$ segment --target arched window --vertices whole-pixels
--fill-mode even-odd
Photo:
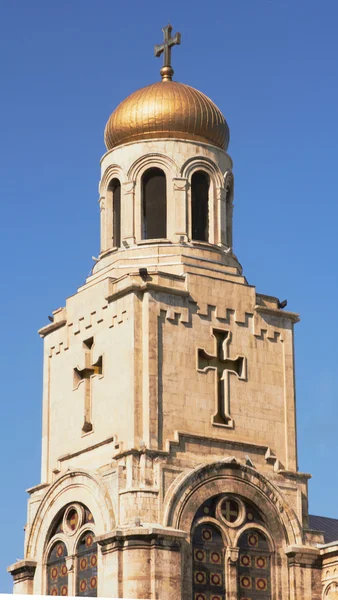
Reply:
[[[113,244],[116,248],[121,246],[121,185],[118,179],[115,178],[110,182],[109,189],[112,195],[112,207],[113,229]]]
[[[95,526],[93,515],[87,507],[80,503],[73,503],[65,506],[58,514],[51,527],[47,542],[52,545],[46,563],[46,595],[74,595],[74,578],[68,578],[68,569],[76,574],[76,595],[85,596],[97,596],[97,545],[94,541],[94,534],[92,530]],[[75,537],[82,527],[85,531],[80,538],[75,548]],[[82,583],[82,590],[79,586],[82,579],[86,579],[86,583]],[[80,563],[83,557],[86,562]],[[90,531],[85,530],[90,528]]]
[[[49,554],[47,562],[47,595],[64,596],[68,596],[68,570],[66,564],[67,549],[65,544],[59,540],[52,548]]]
[[[265,535],[261,531],[252,528],[245,531],[241,536],[239,540],[238,577],[238,599],[245,599],[250,598],[253,600],[270,600],[271,595],[270,558],[270,553],[268,543]]]
[[[209,237],[209,177],[204,171],[198,171],[193,173],[191,181],[191,207],[192,229],[192,239],[198,241],[208,241]]]
[[[197,525],[194,531],[192,540],[193,560],[193,593],[192,598],[195,600],[204,600],[207,598],[217,598],[223,600],[225,596],[224,565],[224,546],[221,533],[218,528],[211,524],[207,523]]]
[[[192,549],[192,600],[225,600],[226,590],[235,587],[237,577],[237,592],[236,599],[241,600],[271,600],[271,553],[266,535],[259,529],[265,526],[264,519],[258,508],[244,499],[236,495],[225,493],[207,499],[197,510],[193,521],[191,539]],[[239,539],[236,545],[239,552],[237,563],[237,574],[229,572],[225,565],[226,539],[231,540],[237,530]],[[231,585],[226,578],[235,576]]]
[[[166,238],[166,210],[166,178],[164,172],[157,168],[150,168],[143,174],[142,181],[142,238],[147,239]]]
[[[78,543],[76,551],[76,596],[97,597],[97,544],[94,540],[94,535],[92,531],[86,531],[81,537]]]

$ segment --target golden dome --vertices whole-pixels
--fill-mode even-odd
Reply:
[[[125,143],[154,138],[174,138],[205,142],[226,150],[229,142],[229,129],[224,117],[219,109],[209,98],[199,91],[187,85],[172,80],[164,80],[138,90],[125,99],[115,110],[108,120],[105,131],[105,143],[108,150]]]

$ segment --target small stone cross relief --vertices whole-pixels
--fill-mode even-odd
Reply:
[[[83,342],[84,352],[85,350],[84,363],[84,369],[79,367],[74,368],[74,390],[78,389],[81,383],[84,382],[85,397],[84,402],[84,422],[81,430],[85,433],[91,432],[93,428],[92,421],[92,382],[94,377],[98,375],[103,375],[103,357],[99,356],[94,363],[94,338],[89,338]]]
[[[236,359],[229,359],[229,347],[231,340],[231,332],[217,329],[213,329],[212,334],[215,339],[215,355],[209,355],[204,349],[198,348],[197,368],[199,372],[205,373],[211,369],[215,371],[216,393],[216,412],[212,419],[212,423],[217,426],[233,427],[234,423],[230,415],[230,380],[229,376],[231,373],[236,374],[240,380],[246,380],[246,358],[238,355]]]

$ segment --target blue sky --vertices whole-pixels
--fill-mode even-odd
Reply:
[[[23,556],[23,528],[26,518],[26,489],[40,482],[42,344],[36,330],[47,323],[47,316],[81,285],[92,267],[91,257],[98,254],[99,226],[98,200],[99,160],[104,151],[103,128],[110,113],[129,92],[158,80],[161,61],[153,57],[153,45],[162,41],[161,27],[169,21],[182,33],[182,45],[172,51],[176,79],[200,89],[214,100],[228,120],[231,132],[229,152],[234,161],[235,184],[235,248],[249,283],[257,285],[257,291],[288,299],[288,308],[301,313],[302,322],[295,327],[299,460],[299,470],[312,473],[310,485],[310,510],[315,514],[338,517],[337,494],[338,351],[336,314],[338,301],[337,252],[338,63],[337,0],[274,0],[156,1],[66,0],[0,0],[0,247],[2,263],[0,305],[2,341],[1,364],[1,488],[2,542],[0,550],[0,592],[11,592],[11,581],[4,568]]]

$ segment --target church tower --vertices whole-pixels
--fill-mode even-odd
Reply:
[[[234,182],[231,157],[227,154],[229,128],[219,108],[202,92],[172,80],[171,47],[181,41],[168,25],[164,30],[164,43],[155,47],[155,55],[165,55],[160,81],[134,92],[113,111],[104,130],[107,150],[101,161],[100,201],[101,252],[89,278],[54,314],[54,320],[39,331],[44,343],[43,423],[41,483],[30,489],[24,559],[8,568],[14,577],[15,593],[192,600],[318,600],[322,599],[320,551],[316,544],[324,539],[308,529],[307,474],[298,472],[296,440],[293,329],[299,315],[283,310],[277,298],[257,293],[243,275],[232,244]]]

